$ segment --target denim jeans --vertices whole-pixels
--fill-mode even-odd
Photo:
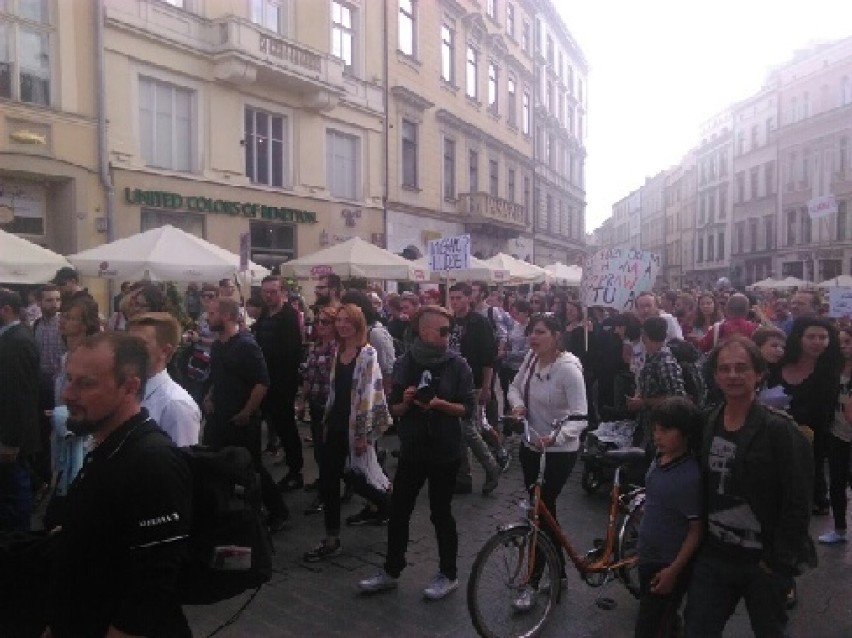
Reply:
[[[33,508],[33,499],[30,468],[27,463],[21,460],[10,463],[0,463],[0,531],[28,531],[30,527]]]
[[[488,446],[479,432],[475,420],[462,420],[462,456],[456,483],[463,486],[472,486],[472,480],[470,456],[471,452],[486,472],[486,480],[499,475],[500,470]],[[475,394],[475,399],[478,405],[481,389],[476,389]]]
[[[433,463],[419,456],[401,456],[393,482],[388,529],[388,550],[384,569],[390,575],[397,578],[406,565],[405,555],[409,539],[409,524],[418,495],[427,479],[429,486],[430,519],[435,529],[438,548],[440,572],[448,578],[455,579],[457,575],[458,538],[455,519],[452,514],[451,504],[459,462]]]
[[[688,592],[685,613],[685,638],[721,638],[727,621],[734,612],[740,598],[744,599],[753,632],[756,638],[778,638],[788,636],[786,629],[787,617],[785,602],[790,579],[781,575],[768,572],[757,563],[720,557],[708,554],[707,550],[702,550],[696,560]]]

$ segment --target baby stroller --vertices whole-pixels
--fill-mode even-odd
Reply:
[[[631,372],[619,373],[614,382],[613,405],[601,406],[601,415],[602,421],[595,430],[587,432],[580,453],[580,457],[584,464],[581,482],[583,489],[589,494],[593,494],[604,484],[612,481],[618,463],[606,457],[605,451],[633,447],[635,443],[636,422],[626,407],[626,397],[631,396],[635,393],[635,378]]]

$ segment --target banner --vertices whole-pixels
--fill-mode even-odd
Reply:
[[[604,249],[589,257],[585,261],[580,289],[580,300],[586,307],[597,306],[614,308],[621,312],[632,310],[637,295],[642,292],[651,290],[655,284],[657,275],[661,266],[661,259],[659,255],[636,249]]]
[[[432,240],[428,244],[428,262],[430,270],[435,271],[466,270],[470,268],[470,251],[471,239],[469,234]]]
[[[836,213],[838,209],[834,195],[828,195],[826,196],[816,197],[808,201],[808,212],[811,219],[819,219],[824,218]]]
[[[852,288],[846,287],[833,287],[829,289],[829,317],[835,318],[848,317],[852,317]]]

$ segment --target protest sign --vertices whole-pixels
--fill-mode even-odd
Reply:
[[[852,317],[852,288],[848,287],[833,287],[829,289],[829,317],[835,318],[848,317]]]
[[[635,249],[618,248],[601,250],[586,259],[580,289],[580,300],[586,307],[595,306],[615,308],[620,312],[632,310],[637,294],[653,289],[661,264],[660,255]]]
[[[428,262],[430,270],[435,271],[466,270],[470,268],[470,247],[471,241],[469,233],[459,236],[430,240],[428,244]]]

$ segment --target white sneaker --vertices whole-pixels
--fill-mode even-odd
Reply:
[[[423,591],[423,595],[430,600],[438,600],[443,598],[458,588],[459,583],[457,579],[450,579],[443,574],[439,573],[427,587]]]
[[[845,530],[841,532],[836,530],[833,530],[829,532],[818,537],[819,542],[823,544],[834,544],[845,543],[847,539]]]
[[[398,579],[391,576],[382,570],[373,575],[358,582],[358,586],[361,591],[367,593],[372,593],[390,590],[396,588],[398,584]]]
[[[536,590],[532,586],[526,585],[520,589],[519,594],[512,603],[512,606],[514,610],[520,613],[525,613],[531,610],[535,601]]]

